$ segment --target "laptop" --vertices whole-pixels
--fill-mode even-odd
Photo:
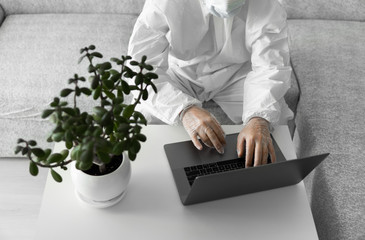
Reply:
[[[245,168],[245,163],[244,158],[238,158],[236,151],[236,144],[238,133],[226,135],[226,142],[225,153],[222,155],[215,150],[207,147],[200,151],[196,149],[191,141],[178,142],[164,145],[164,149],[168,160],[182,204],[187,205],[199,203],[267,190],[283,187],[296,184],[303,180],[307,175],[327,157],[329,153],[298,159],[291,160],[287,161],[281,151],[273,137],[271,135],[276,155],[276,162],[255,167]]]

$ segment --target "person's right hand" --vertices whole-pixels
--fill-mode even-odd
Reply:
[[[225,134],[221,126],[213,115],[207,111],[197,106],[192,106],[183,113],[182,120],[183,125],[186,130],[191,138],[194,145],[197,149],[202,150],[202,146],[198,139],[199,136],[205,145],[212,148],[214,147],[219,153],[224,154],[224,147],[226,143],[225,138]]]

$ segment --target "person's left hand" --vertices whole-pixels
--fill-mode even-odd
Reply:
[[[246,167],[256,166],[260,165],[267,164],[269,153],[271,158],[271,162],[274,163],[276,160],[275,152],[270,135],[269,126],[269,122],[264,119],[259,117],[255,117],[250,120],[247,124],[241,131],[237,139],[237,153],[240,158],[245,154],[245,162]],[[254,154],[254,159],[252,158]]]

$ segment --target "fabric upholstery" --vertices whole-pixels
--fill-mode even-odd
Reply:
[[[296,73],[301,91],[301,95],[297,110],[296,125],[298,134],[295,138],[298,156],[302,157],[327,152],[331,153],[328,159],[319,166],[305,181],[308,195],[311,201],[312,210],[320,239],[365,239],[365,180],[364,162],[365,142],[365,93],[365,46],[362,42],[365,38],[365,23],[349,21],[298,20],[289,20],[291,58],[294,69]]]
[[[16,144],[16,139],[22,137],[29,139],[44,140],[39,142],[44,144],[49,130],[55,126],[40,118],[41,113],[55,97],[59,95],[60,90],[68,85],[67,81],[76,73],[86,76],[87,62],[77,65],[80,48],[94,43],[98,50],[104,53],[104,59],[108,59],[126,54],[128,42],[136,17],[125,15],[88,14],[82,15],[40,14],[38,15],[11,15],[6,18],[0,29],[0,86],[0,132],[2,136],[6,133],[5,137],[0,137],[0,157],[6,157],[13,156],[13,150]],[[80,107],[90,109],[94,102],[89,99],[80,101]]]
[[[304,0],[279,0],[286,9],[288,14],[288,19],[317,19],[346,20],[361,21],[365,21],[365,1],[361,0]]]
[[[2,6],[5,11],[6,15],[19,14],[27,14],[50,13],[107,13],[130,14],[139,14],[141,11],[145,0],[78,0],[76,1],[74,0],[7,0],[0,0],[0,6]]]

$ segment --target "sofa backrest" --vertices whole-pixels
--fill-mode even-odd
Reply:
[[[286,9],[288,14],[288,19],[325,19],[336,20],[359,21],[365,21],[365,0],[279,0]]]
[[[127,14],[131,14],[138,15],[141,11],[145,0],[0,0],[0,5],[4,10],[6,15],[19,14],[27,14],[50,13],[108,13]]]

